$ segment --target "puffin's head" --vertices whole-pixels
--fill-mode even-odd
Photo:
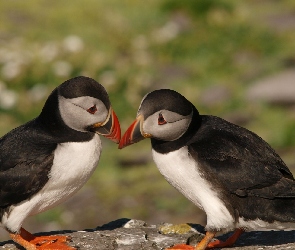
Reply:
[[[194,107],[187,99],[177,92],[169,89],[160,89],[149,93],[144,97],[138,111],[136,120],[132,123],[123,136],[118,147],[121,149],[127,146],[140,141],[145,138],[152,138],[163,141],[173,141],[178,139],[187,131],[192,119]]]
[[[119,143],[121,134],[119,122],[117,117],[111,106],[109,98],[107,93],[103,86],[91,78],[80,76],[66,81],[57,88],[59,112],[63,121],[68,127],[81,132],[94,132],[100,134],[117,143]]]

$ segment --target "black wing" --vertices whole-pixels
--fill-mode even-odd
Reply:
[[[201,169],[210,175],[210,178],[214,179],[227,188],[230,192],[240,196],[257,196],[271,199],[277,197],[295,197],[295,182],[292,174],[283,161],[268,144],[255,134],[246,129],[230,123],[220,118],[211,116],[202,116],[202,126],[195,135],[189,147],[190,154],[199,161]]]
[[[0,208],[4,208],[27,199],[40,190],[44,186],[48,179],[48,174],[53,162],[53,152],[56,147],[55,143],[50,142],[45,134],[38,127],[33,119],[33,121],[15,129],[4,136],[0,140]]]

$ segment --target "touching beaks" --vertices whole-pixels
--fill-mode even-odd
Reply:
[[[121,131],[119,121],[116,114],[115,113],[111,107],[109,113],[109,114],[105,122],[103,123],[97,123],[93,125],[92,126],[92,130],[97,133],[109,139],[118,144],[120,141],[121,135]]]
[[[152,137],[150,136],[152,135],[142,132],[142,128],[143,116],[141,115],[139,115],[136,119],[130,126],[126,131],[120,141],[119,145],[119,149],[121,149],[125,147],[138,142],[146,138]]]

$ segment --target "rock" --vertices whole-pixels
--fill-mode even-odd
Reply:
[[[224,103],[228,100],[232,98],[232,94],[230,90],[230,89],[225,86],[219,85],[221,86],[213,86],[206,89],[202,94],[200,98],[200,101],[203,105],[211,107],[216,106],[217,106]]]
[[[272,104],[287,105],[295,105],[295,69],[291,70],[287,70],[281,73],[274,76],[263,79],[253,84],[248,90],[246,96],[251,101],[262,101],[267,102]]]
[[[175,225],[164,223],[156,225],[149,225],[143,221],[127,219],[120,219],[94,229],[79,231],[65,231],[45,233],[41,235],[56,234],[62,234],[71,236],[71,240],[70,245],[80,250],[92,250],[96,249],[103,250],[161,250],[179,243],[184,243],[192,245],[196,245],[203,237],[204,229],[202,226],[193,224],[185,224]],[[222,248],[226,250],[262,250],[274,249],[278,250],[295,249],[295,231],[271,231],[259,232],[248,232],[243,234],[232,248]],[[0,243],[0,249],[19,250],[23,248],[17,246],[11,241]],[[216,238],[223,240],[227,238],[229,234],[227,234]]]

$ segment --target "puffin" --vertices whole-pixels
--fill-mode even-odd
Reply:
[[[244,128],[212,115],[201,115],[193,104],[178,92],[168,89],[160,89],[148,93],[143,99],[139,107],[136,119],[125,132],[119,144],[120,149],[147,138],[151,138],[152,157],[160,172],[170,184],[183,194],[187,198],[206,213],[207,221],[204,238],[194,247],[183,244],[176,245],[168,249],[191,249],[200,250],[232,246],[238,238],[244,231],[261,230],[279,230],[295,228],[295,181],[293,175],[280,157],[269,144],[256,134]],[[225,233],[233,231],[226,241],[213,240],[217,233]]]
[[[119,121],[112,107],[107,93],[104,87],[92,78],[78,76],[64,82],[53,90],[46,101],[40,115],[35,118],[5,134],[0,140],[0,222],[2,227],[8,231],[12,240],[28,250],[45,249],[66,250],[74,248],[67,245],[68,237],[52,235],[46,236],[36,236],[25,230],[22,226],[25,219],[29,216],[35,215],[54,207],[68,199],[80,189],[90,177],[98,165],[102,148],[100,135],[104,136],[114,142],[119,143],[121,133]]]

